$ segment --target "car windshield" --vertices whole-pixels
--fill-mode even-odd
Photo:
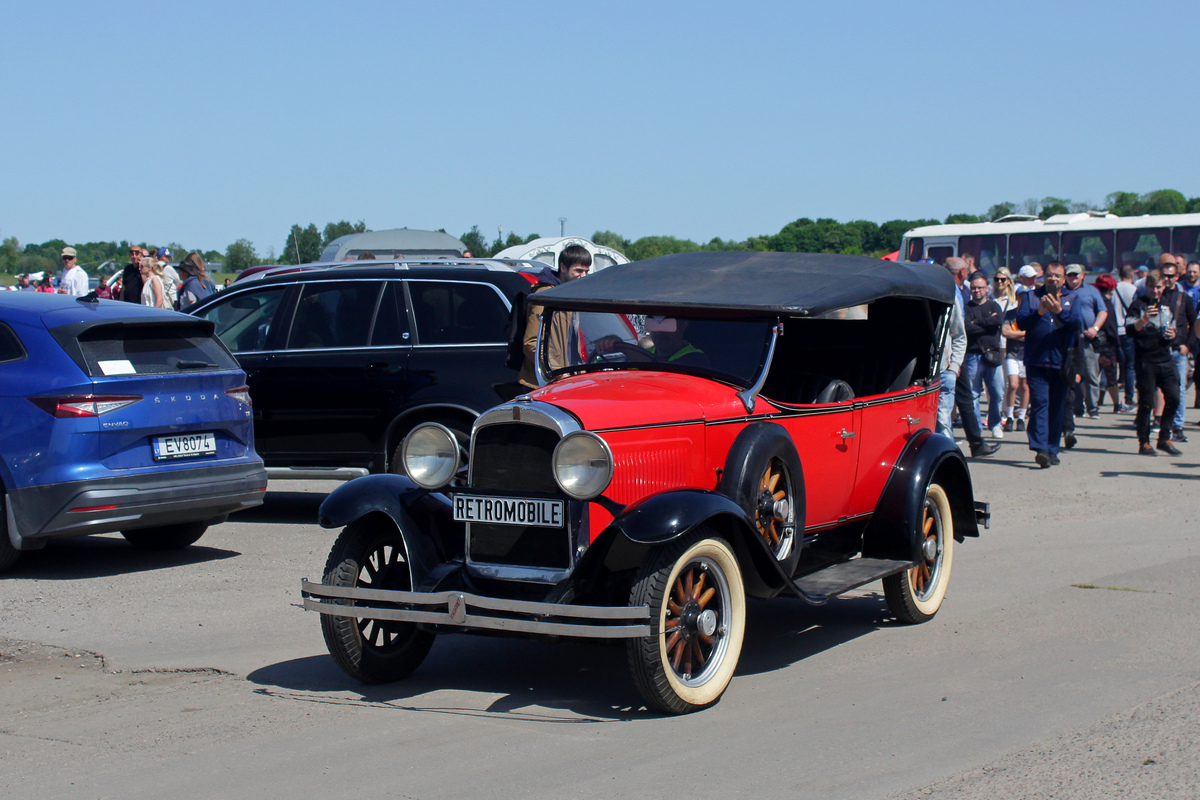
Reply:
[[[769,348],[772,320],[733,320],[725,318],[586,312],[550,311],[543,318],[543,369],[550,378],[577,372],[647,369],[692,373],[745,386],[751,385],[762,367]]]

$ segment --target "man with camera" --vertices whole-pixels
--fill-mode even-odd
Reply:
[[[1075,293],[1064,289],[1065,269],[1061,262],[1053,261],[1045,266],[1044,285],[1021,295],[1016,317],[1017,327],[1026,332],[1024,358],[1030,395],[1027,431],[1030,449],[1034,451],[1036,463],[1043,469],[1057,464],[1066,405],[1068,387],[1063,375],[1064,361],[1069,365],[1080,330],[1080,315],[1075,303]]]
[[[1161,390],[1164,398],[1163,420],[1158,437],[1157,449],[1170,455],[1180,455],[1180,451],[1171,442],[1171,422],[1181,400],[1179,382],[1173,359],[1172,346],[1177,337],[1176,320],[1170,306],[1161,302],[1166,282],[1158,269],[1149,272],[1145,279],[1146,295],[1138,298],[1130,305],[1126,326],[1127,335],[1133,338],[1135,345],[1135,364],[1138,405],[1136,424],[1140,455],[1155,456],[1155,450],[1150,444],[1150,427],[1156,390]]]

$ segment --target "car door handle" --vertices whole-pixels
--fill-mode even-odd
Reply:
[[[922,418],[910,415],[906,415],[905,417],[900,418],[900,422],[906,422],[910,426],[919,424],[922,422]]]
[[[844,427],[840,432],[840,435],[843,440],[845,440],[853,438],[857,435],[856,432],[846,430]]]
[[[384,362],[367,364],[366,371],[367,375],[374,376],[380,376],[396,374],[399,370],[399,367],[394,367],[389,364]]]

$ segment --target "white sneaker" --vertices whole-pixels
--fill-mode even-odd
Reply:
[[[991,435],[993,439],[1002,439],[1004,434],[1003,425],[1002,424],[998,424],[991,429]]]

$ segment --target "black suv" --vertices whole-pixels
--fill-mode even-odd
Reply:
[[[480,261],[472,263],[372,262],[275,275],[237,284],[187,310],[215,323],[217,334],[234,354],[247,374],[254,411],[255,445],[272,477],[344,477],[387,470],[398,461],[396,451],[406,433],[420,422],[437,421],[447,426],[466,444],[476,415],[518,393],[517,372],[504,366],[512,306],[531,290],[531,279],[504,263]]]

